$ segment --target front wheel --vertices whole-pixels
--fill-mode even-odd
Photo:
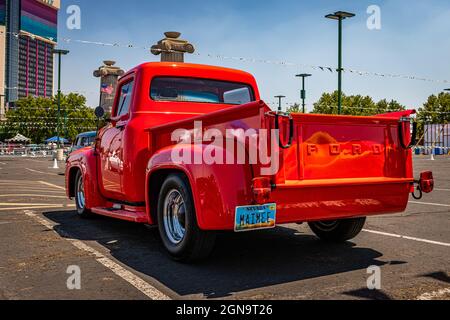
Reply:
[[[83,218],[88,218],[92,216],[90,211],[86,207],[86,201],[84,185],[83,177],[81,171],[78,171],[78,172],[75,179],[75,202],[78,215]]]
[[[356,237],[362,230],[366,221],[366,217],[362,218],[358,218],[341,220],[333,221],[325,221],[315,222],[309,223],[311,230],[322,240],[330,242],[344,242],[352,239]]]
[[[162,241],[166,249],[173,259],[182,262],[194,262],[207,257],[211,252],[214,246],[215,240],[215,233],[200,230],[197,223],[196,215],[193,198],[190,187],[184,176],[177,174],[169,176],[163,184],[159,197],[158,206],[158,226]]]

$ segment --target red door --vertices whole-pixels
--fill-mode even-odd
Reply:
[[[100,149],[100,175],[99,179],[101,191],[104,196],[111,200],[123,200],[124,191],[122,187],[123,181],[122,182],[124,168],[123,137],[128,122],[133,93],[133,79],[122,83],[119,88],[120,96],[116,100],[116,104],[113,108],[113,113],[111,125],[102,135]]]

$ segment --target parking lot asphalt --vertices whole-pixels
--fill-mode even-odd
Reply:
[[[415,157],[415,173],[432,169],[436,180],[436,190],[421,200],[412,199],[406,213],[369,218],[364,231],[356,239],[344,244],[325,244],[316,239],[306,225],[286,225],[272,230],[241,234],[226,233],[219,235],[217,245],[211,257],[201,264],[185,265],[171,261],[164,252],[156,228],[98,217],[84,221],[75,215],[73,202],[65,198],[63,169],[51,169],[53,163],[49,159],[29,158],[0,158],[0,299],[227,299],[386,299],[450,299],[450,157],[442,156],[431,162],[428,157]],[[367,289],[368,270],[373,265],[381,269],[381,290]],[[69,290],[67,286],[70,266],[77,266],[81,272],[81,290]]]

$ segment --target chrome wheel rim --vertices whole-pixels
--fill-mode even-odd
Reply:
[[[339,223],[339,221],[319,221],[321,222],[316,222],[315,225],[319,230],[323,231],[328,232],[332,231],[338,227]]]
[[[83,180],[81,177],[79,180],[78,178],[77,191],[77,204],[80,209],[84,209],[85,207],[85,197]]]
[[[186,232],[186,207],[185,202],[182,195],[178,190],[172,190],[166,195],[164,203],[163,221],[165,232],[169,241],[173,244],[177,245],[182,242],[185,236]]]

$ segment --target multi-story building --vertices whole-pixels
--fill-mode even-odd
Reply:
[[[56,45],[57,37],[57,16],[60,5],[60,0],[0,0],[0,115],[2,106],[12,107],[18,99],[29,96],[38,96],[47,97],[53,95],[53,56],[52,51]]]

